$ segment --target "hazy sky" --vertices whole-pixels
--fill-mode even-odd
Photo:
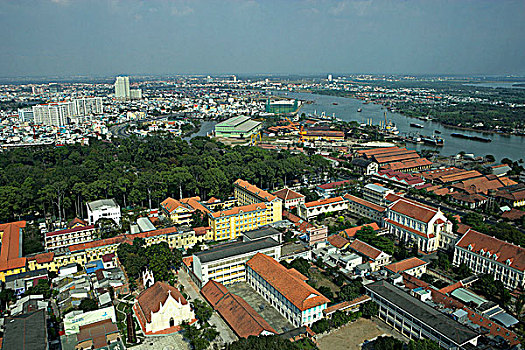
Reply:
[[[475,74],[525,74],[525,1],[483,0],[376,1],[372,0],[242,0],[178,1],[97,0],[87,1],[63,0],[0,0],[0,76],[90,75],[204,73],[324,73],[335,72]]]

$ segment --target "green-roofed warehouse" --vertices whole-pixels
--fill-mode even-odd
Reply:
[[[215,125],[215,136],[219,137],[240,138],[250,137],[253,133],[254,134],[258,133],[261,128],[262,124],[261,122],[255,121],[246,116],[236,116]]]

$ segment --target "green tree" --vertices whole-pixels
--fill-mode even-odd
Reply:
[[[90,311],[96,310],[98,309],[98,305],[96,301],[95,300],[90,298],[85,298],[87,299],[83,299],[80,303],[79,308],[80,309],[85,312]]]
[[[47,300],[51,295],[51,289],[48,281],[44,279],[39,279],[36,285],[34,285],[27,290],[26,290],[25,294],[28,295],[43,295]]]
[[[289,264],[291,269],[292,268],[293,268],[305,276],[309,277],[309,272],[310,264],[306,259],[302,258],[296,258]]]
[[[405,343],[391,336],[380,336],[373,341],[373,345],[372,345],[374,350],[403,350]]]
[[[200,300],[196,299],[192,302],[194,310],[195,316],[201,323],[207,323],[211,317],[213,313],[213,309],[210,307],[204,302]]]
[[[411,340],[408,345],[408,350],[440,350],[441,348],[437,343],[431,340],[425,339],[418,339],[416,340]]]
[[[369,301],[361,305],[360,310],[362,313],[363,317],[368,318],[370,318],[374,316],[377,316],[379,309],[378,304],[373,301]]]

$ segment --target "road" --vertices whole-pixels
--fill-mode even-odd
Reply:
[[[213,325],[215,326],[224,344],[233,342],[237,340],[238,338],[220,316],[214,311],[209,321]],[[208,304],[201,296],[199,292],[198,288],[188,275],[188,273],[181,269],[178,274],[178,278],[180,282],[184,287],[184,292],[190,296],[190,301],[197,299],[202,301]]]
[[[126,132],[127,128],[131,122],[125,122],[123,123],[117,124],[110,127],[109,130],[112,135],[117,137],[124,138],[130,137],[131,135]],[[137,121],[144,122],[148,122],[157,120],[169,117],[170,116],[164,115],[160,116],[158,116],[139,120]]]

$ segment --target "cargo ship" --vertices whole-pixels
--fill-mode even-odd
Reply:
[[[451,133],[452,138],[453,137],[466,139],[476,141],[488,143],[493,141],[491,139],[478,136],[474,136],[458,133]]]
[[[433,146],[437,146],[441,147],[444,146],[444,141],[441,137],[433,136],[422,136],[421,139],[425,144],[428,144]]]

